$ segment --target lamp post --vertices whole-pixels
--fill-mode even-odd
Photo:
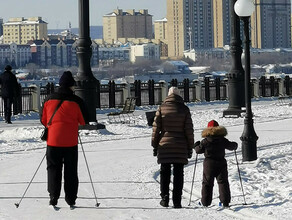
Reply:
[[[230,0],[230,14],[231,20],[230,18],[231,34],[230,46],[231,62],[231,69],[227,75],[228,81],[228,94],[229,104],[228,109],[223,111],[223,117],[230,115],[235,115],[239,117],[243,111],[241,110],[245,106],[244,95],[244,72],[241,61],[242,49],[242,42],[240,38],[240,19],[236,14],[234,10],[234,5],[237,0]]]
[[[249,26],[249,19],[255,8],[254,4],[253,4],[252,0],[238,0],[234,6],[234,10],[237,15],[243,20],[244,24],[245,46],[244,44],[245,56],[245,95],[246,109],[246,113],[244,121],[244,129],[241,137],[240,138],[242,142],[242,151],[243,161],[252,161],[257,159],[257,141],[258,137],[254,129],[253,122],[253,116],[251,106],[251,95],[250,78],[251,80],[250,71],[250,49]]]
[[[77,53],[79,64],[78,72],[77,74],[76,83],[75,94],[83,99],[87,108],[88,114],[89,125],[85,126],[85,129],[93,129],[104,128],[105,125],[97,124],[96,115],[97,85],[97,81],[93,74],[91,70],[91,64],[90,64],[92,53],[91,45],[92,43],[90,38],[89,19],[89,0],[79,0],[79,37],[77,43]]]

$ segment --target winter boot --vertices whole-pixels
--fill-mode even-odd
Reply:
[[[161,202],[160,200],[160,205],[164,207],[169,207],[169,196],[167,195],[165,196],[163,196]]]

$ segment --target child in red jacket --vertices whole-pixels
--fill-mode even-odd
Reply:
[[[224,137],[227,135],[227,131],[225,127],[219,125],[217,121],[213,120],[208,123],[208,127],[202,131],[202,136],[204,139],[200,142],[196,142],[195,147],[195,151],[199,154],[204,153],[205,158],[203,164],[203,173],[202,192],[202,197],[201,201],[203,206],[208,206],[211,204],[212,200],[214,182],[214,178],[216,178],[219,188],[219,198],[224,207],[228,207],[231,199],[230,190],[228,179],[227,163],[225,157],[225,149],[232,150],[236,150],[238,145],[236,142],[231,142]]]

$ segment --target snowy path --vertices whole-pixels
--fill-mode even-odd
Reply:
[[[226,156],[229,166],[229,177],[232,195],[231,205],[235,212],[230,210],[217,211],[218,197],[218,190],[215,182],[214,188],[213,207],[206,209],[198,207],[197,203],[200,197],[203,155],[199,155],[196,172],[191,206],[188,206],[195,159],[195,154],[185,169],[185,180],[183,200],[183,209],[162,208],[159,204],[159,166],[153,156],[150,144],[151,128],[145,125],[144,111],[136,111],[136,124],[106,124],[107,129],[98,131],[81,131],[81,137],[86,154],[98,199],[101,204],[99,208],[94,207],[95,201],[81,148],[79,155],[79,176],[80,184],[77,204],[78,208],[70,210],[64,200],[63,190],[59,202],[60,211],[55,211],[49,208],[48,203],[49,198],[46,189],[46,167],[45,160],[42,165],[19,208],[15,208],[14,203],[18,202],[32,176],[45,153],[45,143],[39,141],[39,136],[42,127],[37,120],[15,120],[12,127],[0,122],[0,219],[120,219],[152,219],[156,220],[169,219],[267,219],[291,219],[292,211],[292,191],[291,187],[292,175],[291,169],[292,165],[292,118],[292,112],[291,107],[258,103],[254,108],[255,116],[255,129],[259,137],[258,144],[258,161],[241,163],[241,148],[237,151],[247,204],[243,206],[243,198],[238,175],[234,152],[227,152]],[[239,138],[243,132],[242,118],[236,119],[221,118],[223,105],[212,105],[205,108],[201,106],[191,106],[195,130],[195,138],[200,140],[200,132],[210,118],[215,119],[227,127],[229,134],[227,138],[240,142]],[[105,115],[99,114],[100,122],[107,123]]]

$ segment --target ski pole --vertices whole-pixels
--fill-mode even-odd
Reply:
[[[27,187],[20,200],[18,203],[15,203],[16,208],[18,208],[26,193],[32,182],[40,167],[46,155],[47,154],[45,154],[42,159],[34,174]]]
[[[244,200],[244,204],[242,205],[247,205],[245,198],[244,191],[243,187],[242,180],[239,167],[238,161],[237,157],[236,150],[234,150],[236,162],[238,170],[239,177],[242,191],[243,196]]]
[[[81,139],[79,134],[78,133],[79,140],[81,147],[84,157],[88,172],[91,183],[95,198],[96,202],[96,205],[94,206],[99,207],[100,203],[98,203],[97,198],[94,187],[91,176],[87,160],[85,154],[85,153]]]
[[[190,206],[191,202],[191,200],[193,188],[194,181],[196,168],[197,162],[198,154],[196,154],[195,163],[193,174],[192,181],[191,190],[189,202],[188,206]]]

